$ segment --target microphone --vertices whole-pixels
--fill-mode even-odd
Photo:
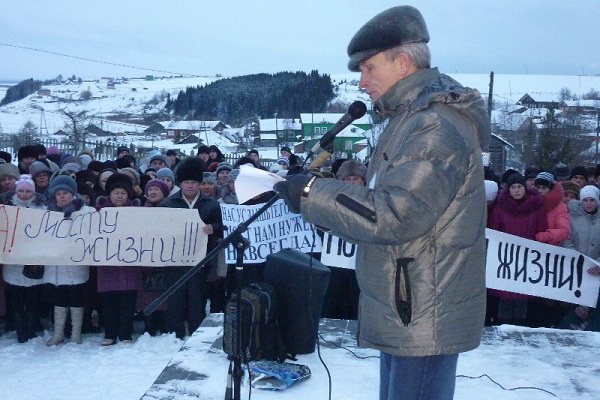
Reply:
[[[325,149],[331,145],[338,134],[355,120],[364,116],[367,110],[366,105],[360,101],[355,101],[349,106],[348,110],[332,128],[327,132],[323,136],[313,147],[309,152],[307,156],[307,159],[313,155],[320,149]]]

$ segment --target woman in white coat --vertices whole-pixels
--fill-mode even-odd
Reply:
[[[6,296],[11,299],[7,303],[7,307],[11,308],[8,312],[14,320],[18,342],[23,343],[36,336],[34,327],[38,314],[38,310],[42,280],[43,266],[39,265],[5,264],[2,271],[4,280],[6,284]],[[15,192],[6,193],[1,200],[2,204],[13,205],[19,207],[45,209],[45,197],[35,192],[35,185],[30,175],[24,174],[16,183]]]
[[[72,326],[71,341],[79,344],[82,342],[81,331],[84,310],[83,303],[84,284],[89,279],[89,265],[45,265],[44,282],[55,285],[54,314],[54,332],[52,338],[45,343],[49,346],[63,342],[65,338],[64,330],[68,312],[70,308]],[[70,175],[57,175],[50,183],[50,192],[52,196],[48,204],[48,210],[60,212],[65,214],[65,218],[69,218],[72,212],[87,210],[93,212],[93,208],[85,206],[83,201],[77,193],[76,181]]]

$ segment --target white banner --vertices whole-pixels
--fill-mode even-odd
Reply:
[[[325,265],[335,267],[351,269],[355,269],[356,259],[356,250],[357,246],[342,239],[326,232],[323,239],[323,247],[321,257],[321,262]]]
[[[267,255],[278,252],[282,249],[290,248],[305,252],[321,252],[321,240],[314,230],[314,226],[304,221],[300,215],[291,213],[283,200],[278,200],[253,222],[248,226],[248,230],[244,233],[244,237],[249,241],[250,245],[244,254],[244,263],[259,263],[265,261]],[[239,224],[245,222],[261,208],[264,204],[254,205],[221,204],[222,217],[226,236],[232,232]],[[237,256],[234,248],[231,244],[226,250],[226,263],[235,265]],[[313,248],[313,237],[315,242]]]
[[[0,263],[14,264],[69,265],[125,265],[148,266],[172,266],[195,265],[205,257],[207,242],[207,236],[203,231],[204,224],[200,218],[197,210],[168,208],[132,207],[106,207],[99,211],[89,208],[72,214],[71,218],[65,219],[63,213],[2,205],[0,209]]]
[[[588,306],[595,307],[598,299],[600,284],[600,278],[591,275],[586,271],[591,267],[598,265],[595,261],[576,251],[525,239],[486,228],[486,237],[488,241],[486,275],[486,286],[490,288],[526,294]]]

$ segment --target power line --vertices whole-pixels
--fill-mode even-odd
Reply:
[[[1,46],[11,47],[44,53],[61,56],[63,57],[104,64],[128,68],[140,70],[158,72],[176,75],[193,76],[194,74],[183,73],[142,67],[130,65],[99,60],[83,57],[61,53],[47,50],[23,46],[10,44],[1,42],[0,43]]]

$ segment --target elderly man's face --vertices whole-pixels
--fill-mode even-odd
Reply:
[[[399,55],[392,60],[383,52],[380,52],[360,63],[360,67],[361,77],[359,87],[365,90],[373,102],[379,98],[401,79],[409,75],[406,71],[405,59]]]

